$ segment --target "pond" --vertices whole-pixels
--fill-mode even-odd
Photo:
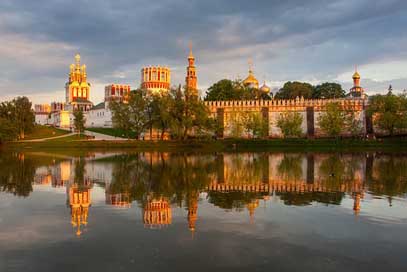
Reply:
[[[141,153],[80,151],[75,155],[53,152],[0,153],[0,271],[272,271],[405,271],[407,266],[407,155],[399,153],[276,153],[268,152],[246,153],[170,153],[148,152]]]

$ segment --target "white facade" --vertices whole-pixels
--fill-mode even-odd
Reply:
[[[100,104],[95,107],[85,114],[86,121],[85,126],[88,127],[112,127],[112,114],[108,107],[106,102],[104,103],[100,103],[104,105],[99,107],[98,107]]]

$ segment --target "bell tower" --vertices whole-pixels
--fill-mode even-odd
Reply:
[[[190,43],[189,46],[190,50],[188,58],[188,63],[186,79],[186,88],[190,95],[197,96],[198,96],[197,83],[197,79],[195,63],[195,58],[192,52],[192,43]]]

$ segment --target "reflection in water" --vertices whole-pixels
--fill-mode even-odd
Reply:
[[[169,201],[166,198],[162,197],[160,198],[153,198],[148,200],[146,204],[143,208],[143,221],[145,226],[151,228],[158,228],[172,224],[172,213]]]
[[[363,208],[363,200],[366,193],[387,197],[390,205],[394,197],[405,196],[407,189],[407,160],[403,155],[353,154],[302,154],[258,153],[190,155],[188,154],[153,153],[115,154],[100,154],[96,153],[86,157],[47,156],[36,154],[0,153],[0,190],[20,196],[27,197],[33,189],[32,184],[40,186],[66,187],[68,205],[71,211],[71,223],[79,237],[87,226],[89,209],[92,203],[92,189],[95,183],[105,189],[105,203],[115,207],[130,208],[135,201],[142,209],[142,220],[146,228],[161,228],[172,224],[172,206],[186,207],[188,228],[192,233],[196,232],[200,198],[202,194],[208,199],[208,203],[225,210],[247,211],[251,222],[255,221],[255,214],[261,200],[279,199],[286,205],[304,206],[314,203],[322,203],[326,205],[341,205],[344,198],[353,198],[353,211],[358,215]]]

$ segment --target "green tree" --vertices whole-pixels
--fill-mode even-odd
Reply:
[[[241,80],[235,80],[235,81],[224,79],[217,82],[210,87],[209,87],[204,100],[211,101],[239,100],[264,99],[266,97],[261,95],[257,89],[250,88],[247,86],[245,86]]]
[[[263,137],[267,135],[267,125],[260,114],[261,113],[253,112],[247,112],[243,114],[242,119],[243,126],[246,133],[247,134],[253,136],[254,138]]]
[[[130,91],[128,102],[127,103],[123,103],[115,101],[110,102],[110,108],[112,112],[112,117],[113,127],[126,131],[126,135],[129,139],[131,133],[133,133],[138,140],[143,131],[148,127],[152,125],[152,112],[150,103],[153,103],[146,98],[146,93],[140,90]]]
[[[81,110],[77,110],[73,112],[74,118],[74,128],[76,132],[80,135],[84,132],[85,128],[85,118],[83,113]]]
[[[34,113],[32,109],[32,104],[27,97],[18,97],[8,102],[2,102],[0,105],[0,118],[6,119],[11,122],[12,122],[13,126],[18,134],[19,139],[25,139],[25,134],[30,132],[34,127],[35,118]]]
[[[292,137],[300,137],[302,134],[302,130],[301,126],[303,121],[303,118],[301,114],[297,112],[287,112],[285,113],[281,113],[278,119],[277,120],[277,127],[279,127],[281,131],[285,138]]]
[[[376,95],[370,98],[370,101],[368,109],[368,114],[372,115],[373,117],[374,124],[391,135],[393,135],[398,131],[407,128],[407,99],[405,95],[395,95],[390,92],[386,95]]]
[[[235,111],[230,113],[230,121],[229,123],[232,137],[234,138],[238,138],[241,137],[244,131],[244,122],[243,122],[241,114],[238,112]]]
[[[185,139],[189,136],[190,132],[194,132],[195,135],[199,135],[206,131],[212,132],[214,127],[214,120],[209,117],[209,111],[203,102],[196,97],[188,97],[186,89],[183,93],[180,88],[170,91],[170,95],[172,98],[172,106],[170,110],[171,116],[171,132],[174,137],[180,139]]]
[[[345,122],[347,130],[350,132],[353,137],[358,136],[360,136],[363,130],[363,128],[362,121],[358,118],[357,113],[353,110],[348,110],[346,113]]]
[[[148,127],[149,123],[149,117],[146,111],[148,101],[144,97],[142,92],[138,91],[131,92],[129,97],[128,104],[124,104],[125,107],[128,107],[129,118],[130,122],[130,131],[134,132],[138,140],[142,132]]]
[[[5,118],[0,117],[0,144],[4,142],[16,139],[18,134],[17,135],[17,130],[12,121],[9,120]]]
[[[130,116],[130,112],[129,107],[125,104],[121,103],[117,101],[112,101],[109,103],[109,107],[112,112],[112,123],[114,128],[119,129],[125,131],[125,135],[128,139],[130,136],[131,123]]]
[[[166,132],[167,132],[171,125],[171,117],[170,110],[173,104],[172,97],[167,94],[166,95],[160,96],[154,96],[153,99],[152,103],[153,113],[154,127],[160,130],[161,130],[161,132],[160,139],[164,139],[164,136]]]
[[[341,98],[345,97],[345,91],[343,90],[341,85],[337,83],[332,83],[326,82],[315,87],[312,96],[312,98],[317,99],[321,99],[323,98],[328,99],[337,98]]]
[[[344,111],[343,112],[339,103],[333,102],[335,103],[330,103],[326,105],[326,111],[319,116],[318,119],[319,126],[321,129],[323,131],[330,136],[334,136],[337,137],[345,126],[346,122],[346,115]]]
[[[297,97],[303,97],[307,99],[312,97],[313,91],[314,93],[314,88],[311,84],[303,82],[299,82],[295,81],[296,82],[286,82],[282,88],[276,93],[275,98],[278,99],[294,99]]]

